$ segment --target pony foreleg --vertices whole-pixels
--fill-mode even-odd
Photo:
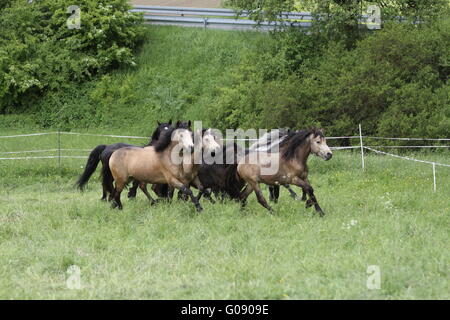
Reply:
[[[199,193],[197,197],[198,202],[203,194],[207,200],[208,199],[212,204],[215,204],[215,200],[212,198],[211,193],[208,189],[204,188],[200,181],[199,177],[197,175],[196,177],[192,182],[192,183],[199,191]]]
[[[198,200],[193,193],[188,187],[184,185],[180,182],[178,180],[172,179],[171,183],[170,184],[174,187],[178,189],[182,192],[190,197],[195,206],[197,211],[200,212],[203,210]]]
[[[318,212],[321,217],[325,214],[318,203],[316,198],[314,194],[314,190],[308,181],[301,180],[301,179],[297,177],[291,182],[296,185],[300,187],[308,194],[310,199],[307,201],[306,206],[307,207],[314,205],[316,212]]]
[[[290,195],[294,200],[298,200],[298,196],[297,195],[292,189],[289,185],[290,184],[284,184],[283,186],[289,191]],[[303,199],[303,195],[305,198],[306,201],[306,195],[304,191],[303,192],[302,201]]]
[[[307,196],[305,191],[302,189],[302,196],[301,201],[306,201],[307,200]]]

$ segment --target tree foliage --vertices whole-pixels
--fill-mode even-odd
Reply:
[[[67,21],[71,14],[67,12],[68,8],[74,2],[69,0],[35,0],[31,2],[15,0],[10,2],[10,6],[3,9],[0,14],[0,112],[16,110],[30,105],[45,92],[66,87],[73,83],[78,83],[122,64],[134,64],[133,49],[141,37],[140,25],[142,20],[141,16],[129,12],[130,7],[126,0],[78,0],[77,4],[81,10],[81,25],[79,29],[68,29]]]
[[[305,39],[295,47],[289,41],[291,50],[301,52],[301,56],[291,55],[292,59],[300,63],[292,70],[293,63],[287,63],[286,49],[263,54],[267,58],[261,59],[261,53],[257,53],[235,69],[224,87],[218,100],[219,108],[215,108],[215,124],[222,127],[255,126],[269,128],[286,126],[300,128],[314,125],[326,127],[329,134],[345,135],[355,132],[358,123],[362,123],[367,133],[392,134],[399,135],[450,136],[449,115],[450,110],[449,85],[450,67],[449,63],[450,23],[441,23],[420,28],[410,25],[392,24],[358,42],[353,50],[347,50],[342,43],[333,42],[319,52],[304,45],[313,35],[297,35]],[[268,74],[266,70],[284,70]]]

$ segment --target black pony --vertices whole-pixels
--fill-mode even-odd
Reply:
[[[109,171],[109,159],[113,152],[121,148],[133,146],[125,143],[115,143],[117,144],[105,145],[99,145],[92,150],[87,161],[84,172],[81,175],[75,185],[81,190],[85,190],[83,189],[96,169],[100,161],[102,161],[102,176],[105,176],[104,172]],[[144,146],[152,146],[159,138],[162,131],[169,130],[172,126],[172,120],[166,123],[160,123],[158,120],[158,125],[151,137],[151,140]],[[101,200],[111,200],[112,195],[111,190],[115,190],[112,184],[112,181],[103,179],[102,183],[103,189],[103,194]],[[133,198],[136,196],[136,192],[140,182],[134,181],[133,185],[128,194],[128,198]]]
[[[200,192],[197,196],[199,201],[203,195],[212,202],[214,201],[206,190],[210,190],[217,198],[223,200],[227,198],[238,200],[241,192],[245,184],[243,180],[239,179],[236,172],[238,159],[238,155],[244,155],[249,151],[240,147],[234,142],[223,146],[219,154],[217,154],[217,158],[222,157],[222,163],[206,164],[204,162],[198,166],[198,177],[205,190]],[[166,185],[153,185],[152,189],[160,198],[173,199],[173,191]],[[178,194],[178,199],[185,200],[189,200],[180,191]],[[202,133],[206,132],[205,128]],[[227,163],[227,158],[230,163]]]
[[[246,182],[238,178],[236,170],[239,156],[244,155],[249,151],[240,147],[234,142],[223,146],[221,155],[222,159],[222,163],[218,164],[206,164],[204,163],[199,166],[198,175],[200,181],[205,189],[211,189],[215,196],[223,200],[227,198],[238,200],[241,192]],[[200,192],[197,197],[200,199],[204,192]],[[227,160],[231,160],[231,163],[227,163]]]

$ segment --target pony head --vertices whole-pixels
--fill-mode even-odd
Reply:
[[[178,147],[181,151],[183,153],[192,153],[194,149],[193,132],[189,129],[190,125],[190,121],[187,123],[183,123],[185,122],[178,121],[175,129],[173,132],[171,137],[172,141],[174,141],[178,142]]]
[[[162,123],[158,121],[157,122],[158,126],[157,127],[153,133],[151,137],[151,142],[150,140],[149,145],[151,145],[155,143],[160,137],[162,133],[169,131],[172,127],[172,120],[169,120],[169,122]]]
[[[221,150],[221,146],[217,140],[219,140],[218,139],[211,128],[210,129],[204,130],[202,135],[201,142],[201,146],[206,154],[210,154],[213,158],[215,155],[215,153]]]
[[[308,138],[310,140],[311,152],[327,161],[331,159],[332,157],[332,152],[326,142],[326,138],[324,137],[323,130],[321,129],[312,129],[310,134]]]

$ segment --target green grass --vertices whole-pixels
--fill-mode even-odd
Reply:
[[[316,158],[310,160],[310,177],[320,204],[328,215],[321,219],[300,202],[290,199],[284,189],[279,204],[273,205],[276,215],[269,215],[251,194],[248,208],[242,212],[234,202],[211,204],[202,200],[205,211],[197,215],[191,203],[176,202],[151,207],[139,191],[137,201],[124,200],[124,209],[121,213],[100,201],[101,189],[96,173],[84,194],[72,188],[86,161],[82,159],[63,159],[60,168],[57,159],[35,160],[0,160],[0,298],[53,299],[69,298],[236,299],[377,299],[449,299],[449,212],[450,168],[437,167],[437,192],[433,193],[432,168],[428,165],[368,154],[366,158],[366,172],[361,171],[359,153],[337,151],[329,163]],[[271,46],[269,36],[262,33],[221,31],[171,27],[150,27],[137,61],[139,67],[118,70],[110,75],[43,99],[33,115],[0,115],[0,136],[41,131],[42,125],[76,131],[126,135],[149,135],[157,120],[178,119],[203,119],[208,126],[207,106],[211,106],[228,72],[251,52],[263,52]],[[58,148],[57,135],[0,140],[0,152]],[[138,144],[146,142],[141,140],[61,135],[61,149],[91,149],[99,144],[121,141]],[[71,290],[66,287],[67,268],[76,264],[81,270],[82,290]],[[369,265],[378,265],[381,271],[381,290],[368,290],[366,269]],[[416,158],[450,164],[449,152],[413,153]],[[63,151],[63,155],[87,155],[81,151]],[[24,155],[0,153],[0,157]],[[38,155],[56,155],[54,151]]]
[[[0,299],[123,298],[180,299],[396,299],[449,299],[449,212],[450,169],[437,167],[438,190],[433,194],[431,166],[373,155],[366,156],[366,172],[361,171],[359,153],[336,151],[333,160],[326,162],[317,158],[310,158],[310,175],[318,200],[328,215],[321,219],[300,202],[290,199],[284,189],[279,204],[274,205],[275,215],[268,214],[251,195],[248,208],[242,212],[236,203],[211,204],[203,200],[204,212],[197,215],[191,203],[177,202],[150,207],[142,192],[135,201],[124,200],[124,211],[111,210],[109,204],[99,201],[102,187],[94,177],[84,194],[78,192],[72,187],[86,161],[82,159],[63,159],[61,171],[56,160],[0,160]],[[0,139],[0,151],[55,148],[56,135],[15,139]],[[62,136],[62,147],[92,148],[98,144],[117,141],[108,138]],[[77,265],[81,270],[82,290],[71,290],[66,287],[67,267]],[[381,272],[381,290],[367,290],[367,269],[368,265],[379,265]],[[422,159],[449,163],[449,153],[413,155]],[[347,227],[351,220],[357,220],[356,226]],[[10,134],[14,131],[1,131],[0,135]]]

